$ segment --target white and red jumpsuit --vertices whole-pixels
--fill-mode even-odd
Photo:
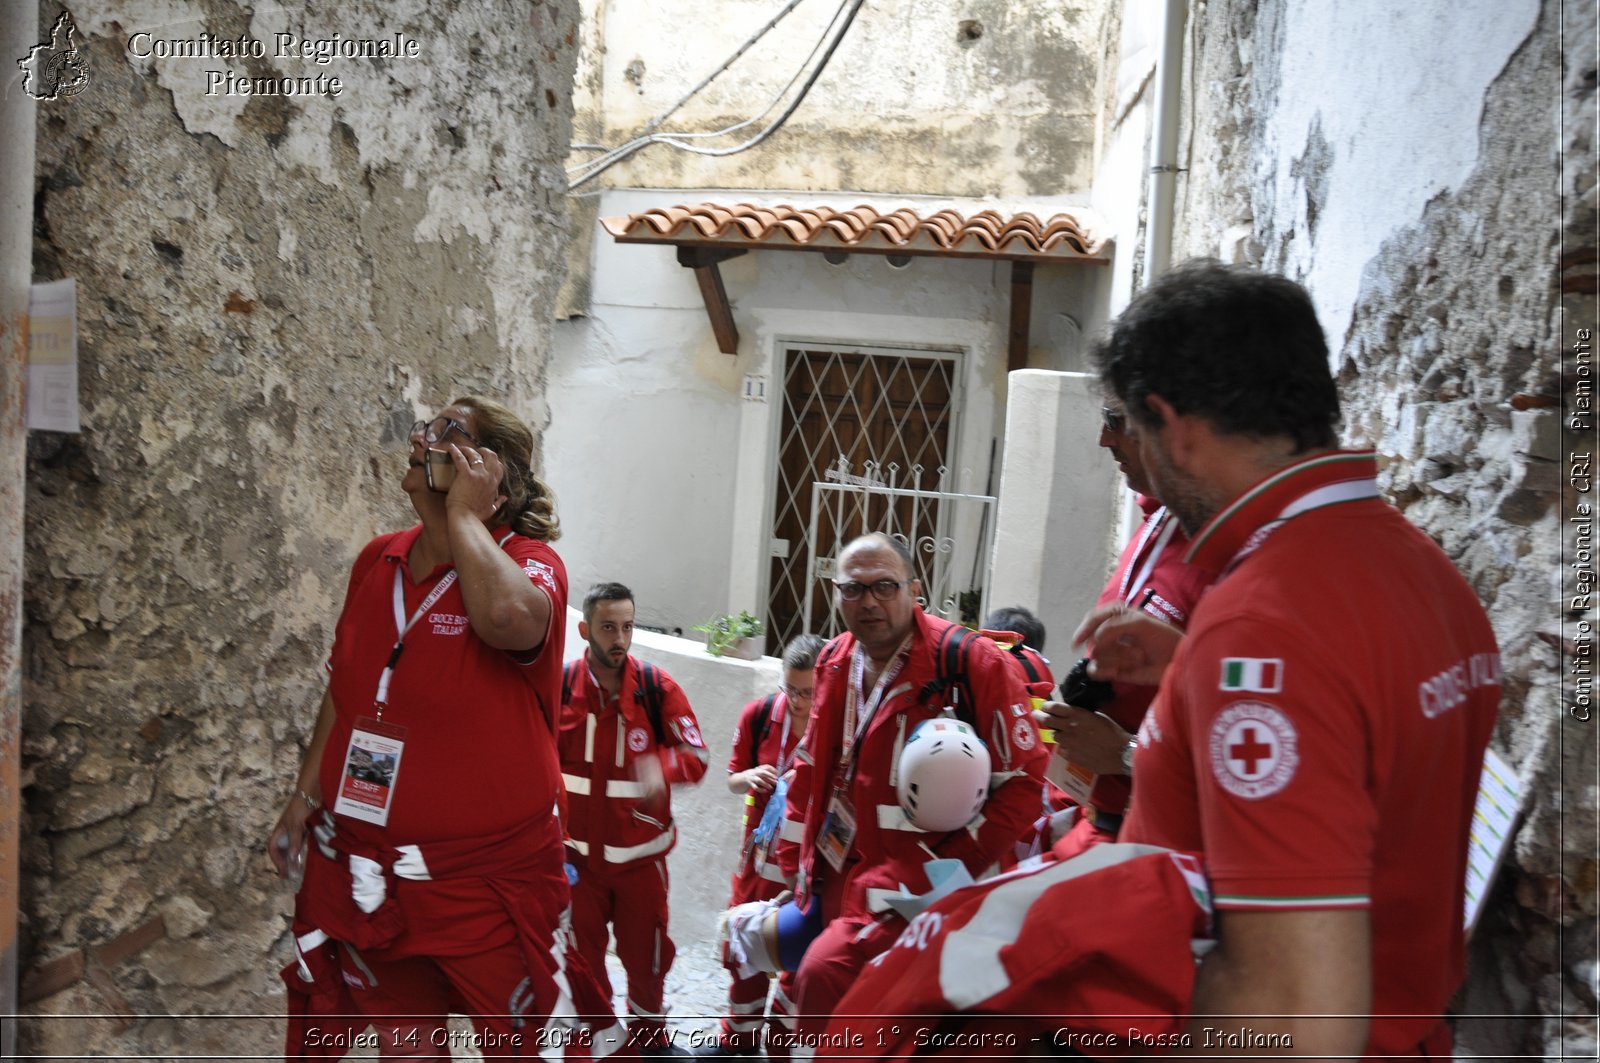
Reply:
[[[751,1052],[760,1042],[764,1015],[769,1026],[765,1040],[768,1057],[787,1057],[789,1040],[783,1034],[793,1032],[793,974],[785,972],[777,976],[777,987],[767,1007],[771,977],[762,971],[740,978],[736,964],[725,964],[730,972],[729,1011],[722,1021],[719,1041],[727,1050],[739,1052]],[[774,767],[780,780],[793,764],[803,728],[791,725],[788,695],[782,693],[751,701],[742,709],[733,738],[728,770],[730,775],[765,764]],[[774,794],[745,794],[740,860],[732,880],[730,906],[773,898],[789,887],[777,860],[776,841],[766,846],[756,845],[753,836]]]
[[[611,930],[616,934],[616,951],[626,973],[630,1033],[635,1043],[659,1044],[664,1034],[663,984],[676,954],[668,932],[668,874],[666,857],[677,837],[670,806],[670,791],[647,799],[635,766],[647,757],[657,760],[667,786],[699,782],[707,770],[708,755],[695,717],[679,685],[658,668],[660,740],[645,703],[640,662],[631,656],[625,661],[619,696],[609,697],[592,675],[587,654],[570,674],[570,701],[563,707],[559,751],[568,809],[566,825],[568,857],[579,873],[572,891],[573,927],[579,952],[609,993],[604,958]]]

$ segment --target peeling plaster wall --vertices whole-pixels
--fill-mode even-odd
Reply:
[[[371,534],[415,519],[397,484],[410,422],[464,391],[503,395],[542,428],[542,373],[566,238],[560,165],[568,150],[577,4],[557,2],[474,4],[444,0],[313,4],[293,13],[222,1],[128,0],[74,11],[93,80],[76,98],[39,106],[35,276],[78,279],[83,434],[36,434],[30,441],[27,517],[24,917],[25,1048],[40,1053],[275,1052],[282,1023],[119,1022],[117,1014],[272,1012],[281,1000],[276,970],[287,958],[288,896],[268,870],[262,847],[299,763],[323,685],[321,669],[354,552]],[[416,39],[417,59],[338,59],[326,66],[272,55],[275,34]],[[205,96],[207,69],[247,76],[336,74],[345,84],[340,97]],[[136,32],[192,41],[202,33],[269,41],[265,59],[134,58],[125,46]],[[112,1015],[95,1023],[44,1018],[67,1013]]]
[[[1555,396],[1565,336],[1557,303],[1563,263],[1594,261],[1594,3],[1551,0],[1461,4],[1318,3],[1313,0],[1212,0],[1194,9],[1186,184],[1180,189],[1179,253],[1253,261],[1303,280],[1318,303],[1345,399],[1345,440],[1380,451],[1384,493],[1440,543],[1483,597],[1502,645],[1506,694],[1493,745],[1517,768],[1528,796],[1525,819],[1474,940],[1468,984],[1458,1001],[1460,1049],[1492,1056],[1594,1053],[1595,727],[1566,718],[1558,697],[1559,655],[1536,631],[1559,620],[1560,415],[1554,408],[1511,409],[1512,395]],[[1593,325],[1591,298],[1569,302],[1568,313]],[[1566,185],[1554,181],[1562,157],[1574,160]],[[1546,1019],[1470,1018],[1491,1013],[1545,1015]],[[1557,1016],[1588,1011],[1591,1018],[1564,1024]],[[1572,68],[1562,85],[1562,50]]]
[[[1056,195],[1086,190],[1092,169],[1097,59],[1091,45],[1107,2],[1023,3],[983,0],[956,7],[931,0],[905,0],[896,4],[865,4],[807,99],[777,134],[748,152],[717,160],[654,145],[602,178],[609,186],[763,188],[980,196]],[[678,100],[777,14],[781,6],[695,0],[584,0],[585,66],[581,77],[575,142],[622,143]],[[663,126],[663,130],[713,130],[760,115],[802,64],[840,5],[829,0],[805,1]],[[737,135],[711,142],[720,147],[751,135],[767,122],[763,117]]]

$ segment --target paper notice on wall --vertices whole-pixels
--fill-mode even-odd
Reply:
[[[29,349],[26,422],[28,429],[68,432],[80,432],[77,369],[76,303],[75,279],[32,284],[29,305]]]
[[[1501,862],[1514,834],[1513,830],[1522,800],[1521,785],[1515,772],[1490,748],[1486,754],[1469,834],[1468,864],[1466,882],[1465,925],[1469,933],[1475,925]]]

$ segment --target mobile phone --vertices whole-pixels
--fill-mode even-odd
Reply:
[[[434,492],[447,493],[454,480],[456,472],[451,453],[446,451],[427,449],[424,456],[427,487]]]

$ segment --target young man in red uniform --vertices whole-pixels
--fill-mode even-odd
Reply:
[[[681,689],[666,673],[629,656],[634,623],[632,591],[618,583],[601,583],[585,595],[579,631],[589,644],[583,657],[566,665],[559,753],[567,801],[567,854],[578,875],[573,890],[573,926],[579,953],[609,992],[604,959],[611,927],[617,936],[617,954],[626,972],[630,1039],[644,1055],[682,1055],[665,1037],[663,986],[676,952],[668,931],[668,854],[677,836],[670,809],[670,786],[699,782],[706,770],[709,757],[693,713]]]
[[[1054,849],[1064,859],[1116,837],[1131,795],[1131,743],[1157,690],[1154,685],[1123,682],[1107,683],[1090,681],[1078,665],[1063,683],[1062,702],[1048,703],[1038,717],[1041,725],[1055,731],[1055,755],[1073,765],[1065,770],[1082,811],[1063,838],[1056,839]],[[1188,541],[1175,516],[1154,497],[1140,456],[1129,443],[1126,412],[1116,398],[1106,398],[1098,444],[1110,452],[1146,516],[1137,533],[1126,543],[1114,572],[1097,600],[1096,607],[1125,606],[1148,613],[1182,631],[1215,574],[1185,561]]]
[[[1130,305],[1097,355],[1101,379],[1123,405],[1151,484],[1191,536],[1190,561],[1222,572],[1178,646],[1142,729],[1133,765],[1138,794],[1118,840],[1203,851],[1218,912],[1217,945],[1200,967],[1190,1015],[1191,1051],[1283,1054],[1287,1037],[1296,1056],[1450,1057],[1451,1036],[1441,1014],[1464,975],[1463,899],[1468,833],[1482,761],[1499,703],[1499,660],[1494,636],[1477,596],[1438,547],[1378,496],[1374,454],[1335,449],[1338,399],[1320,326],[1305,290],[1285,279],[1204,262],[1167,274]],[[1147,617],[1122,611],[1091,624],[1096,664],[1106,675],[1148,678],[1177,639]]]
[[[934,858],[956,858],[977,878],[1010,849],[1038,814],[1044,752],[1019,674],[994,642],[970,632],[959,684],[940,667],[939,646],[958,626],[924,613],[915,600],[921,589],[904,546],[876,532],[854,540],[839,554],[836,597],[847,631],[829,643],[818,659],[813,714],[788,793],[787,816],[803,825],[801,842],[780,851],[786,874],[795,874],[799,901],[821,904],[825,930],[809,945],[795,979],[801,1048],[826,1026],[826,1019],[863,965],[892,944],[907,923],[885,903],[904,888],[915,894],[931,890],[924,865]],[[941,834],[926,833],[912,824],[899,804],[896,788],[900,752],[918,724],[939,717],[952,705],[986,743],[991,757],[991,789],[981,815],[965,828]]]
[[[743,796],[743,834],[739,864],[734,874],[729,907],[774,898],[790,886],[776,861],[776,836],[766,837],[757,831],[768,811],[769,802],[786,792],[788,774],[809,721],[814,690],[813,667],[824,640],[804,633],[786,645],[783,656],[783,686],[781,692],[751,701],[742,710],[734,732],[728,770],[729,791]],[[737,963],[726,963],[730,974],[729,1011],[722,1021],[717,1041],[700,1047],[694,1054],[705,1057],[757,1054],[764,1039],[768,1057],[788,1057],[787,1035],[794,1030],[793,975],[780,973],[772,1000],[766,1038],[761,1037],[771,977],[762,971],[740,978]]]

